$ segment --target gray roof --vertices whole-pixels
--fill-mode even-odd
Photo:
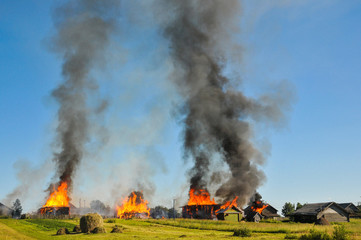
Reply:
[[[301,208],[297,210],[292,214],[295,215],[316,215],[320,212],[328,208],[332,205],[334,205],[339,208],[343,211],[345,212],[345,210],[337,204],[334,202],[326,202],[322,203],[318,203],[306,204]]]
[[[357,206],[356,207],[353,203],[349,202],[351,203],[339,203],[338,205],[340,206],[347,211],[348,210],[350,211],[351,209],[351,212],[355,212],[356,213],[360,212],[360,211]],[[349,209],[346,209],[347,208]]]

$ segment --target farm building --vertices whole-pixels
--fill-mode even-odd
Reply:
[[[311,223],[315,223],[321,220],[331,222],[349,222],[349,213],[339,205],[334,202],[327,202],[325,203],[320,203],[306,204],[301,208],[295,211],[292,215],[293,220],[296,222]]]
[[[247,212],[249,213],[245,216],[245,220],[249,222],[257,222],[257,223],[261,220],[262,220],[263,217],[262,216],[259,212],[251,211],[253,212]]]
[[[359,208],[352,203],[340,203],[337,205],[339,205],[344,209],[350,214],[350,218],[361,218],[361,212]]]
[[[218,220],[235,221],[236,221],[240,222],[243,216],[243,211],[239,208],[235,206],[231,206],[224,209],[221,209],[216,212],[216,215]]]
[[[0,204],[0,216],[11,216],[13,211],[12,209],[8,207],[1,203]]]

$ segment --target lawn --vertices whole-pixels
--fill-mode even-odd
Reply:
[[[250,240],[255,239],[283,239],[287,236],[299,237],[303,234],[308,233],[310,229],[315,229],[321,231],[331,233],[336,225],[326,226],[315,226],[311,224],[301,224],[289,222],[268,222],[254,223],[242,222],[240,223],[234,222],[203,220],[188,220],[184,219],[170,220],[156,220],[152,219],[144,220],[123,220],[117,219],[114,221],[105,220],[104,223],[107,233],[103,234],[72,234],[59,236],[55,235],[57,230],[62,227],[67,227],[71,232],[75,225],[79,224],[79,219],[66,220],[46,219],[27,219],[23,220],[7,219],[0,219],[0,239],[99,239],[200,239],[236,239],[239,237],[233,237],[234,230],[242,228],[248,228],[251,232],[251,236],[246,238]],[[343,223],[351,239],[361,239],[361,220],[356,220],[352,219],[350,223]],[[121,225],[124,229],[124,233],[110,233],[111,229],[116,225]]]

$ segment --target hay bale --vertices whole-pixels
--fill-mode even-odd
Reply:
[[[83,233],[87,233],[91,232],[97,227],[103,227],[103,219],[99,214],[95,213],[91,213],[81,217],[80,222],[80,228]]]
[[[79,225],[75,225],[77,226],[74,226],[73,231],[74,232],[76,233],[80,233],[81,231],[81,229]]]
[[[119,227],[120,226],[116,226],[112,229],[111,233],[122,233],[123,232],[123,228]]]
[[[62,235],[69,234],[69,232],[67,228],[60,228],[57,232],[56,234],[58,235]]]
[[[92,233],[96,234],[101,233],[106,233],[106,231],[104,227],[102,225],[101,227],[97,227],[93,229]]]

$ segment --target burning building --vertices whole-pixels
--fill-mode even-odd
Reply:
[[[150,210],[148,206],[148,201],[144,200],[144,198],[142,192],[134,191],[129,195],[129,197],[122,200],[122,204],[121,205],[116,207],[116,211],[118,219],[119,218],[125,219],[138,218],[149,218],[150,212]]]
[[[65,215],[69,215],[70,213],[70,199],[68,195],[68,184],[65,182],[63,182],[58,186],[56,190],[54,185],[53,189],[48,198],[45,204],[39,209],[39,213],[43,215],[54,216]]]
[[[277,213],[278,210],[273,207],[269,204],[268,204],[263,201],[262,200],[262,196],[258,193],[257,193],[253,196],[253,200],[251,200],[249,206],[244,210],[245,218],[247,221],[258,222],[262,219],[275,219],[281,216]]]
[[[188,204],[182,207],[182,218],[209,219],[215,219],[224,220],[230,214],[237,214],[238,222],[240,218],[239,215],[243,213],[243,211],[237,207],[236,200],[237,202],[237,197],[231,202],[227,202],[223,205],[221,204],[217,204],[214,200],[210,198],[210,195],[208,191],[204,189],[197,190],[193,189],[190,189],[189,194],[189,199]]]

